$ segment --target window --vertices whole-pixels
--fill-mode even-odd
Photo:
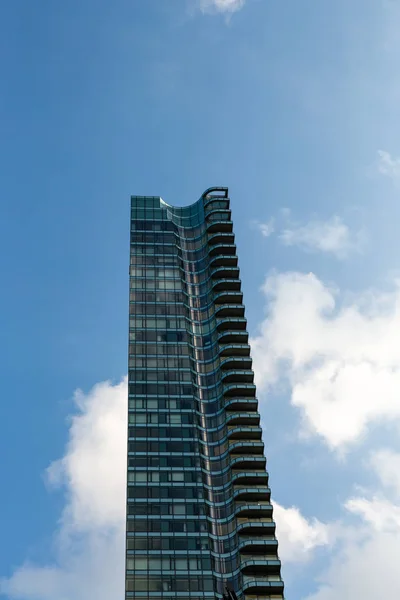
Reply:
[[[170,414],[169,417],[170,424],[181,424],[182,420],[182,418],[181,414]]]
[[[174,515],[185,515],[186,513],[186,508],[185,504],[173,504],[172,506],[172,510]]]
[[[176,570],[187,570],[187,559],[183,558],[176,558],[175,561],[175,566]]]

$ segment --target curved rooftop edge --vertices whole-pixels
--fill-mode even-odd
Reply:
[[[228,199],[228,188],[221,186],[214,186],[206,189],[199,199],[192,204],[184,206],[175,206],[167,203],[159,196],[147,196],[131,195],[131,208],[140,212],[155,209],[162,209],[167,211],[167,217],[173,221],[178,225],[185,227],[198,225],[204,221],[204,208],[206,204],[214,199]]]
[[[158,200],[161,206],[163,206],[174,211],[181,211],[190,209],[197,206],[200,203],[210,199],[214,194],[216,198],[228,198],[228,187],[222,186],[214,186],[206,189],[203,193],[200,198],[191,204],[183,206],[178,206],[171,204],[167,203],[161,196],[152,196],[132,195],[131,200],[143,199],[148,201],[153,200]]]

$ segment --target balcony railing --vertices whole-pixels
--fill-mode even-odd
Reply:
[[[249,486],[235,486],[233,494],[234,498],[241,500],[245,500],[251,502],[260,500],[269,501],[270,499],[270,488],[266,486],[253,487]]]
[[[272,518],[273,511],[273,507],[270,503],[265,501],[256,503],[244,502],[243,501],[239,502],[237,500],[235,507],[235,512],[238,517],[253,518],[251,517],[260,518],[266,517],[268,518]]]
[[[251,572],[253,574],[265,575],[267,573],[276,573],[279,575],[281,567],[281,562],[275,555],[268,555],[273,557],[272,558],[262,557],[255,555],[242,555],[241,565],[240,565],[242,572],[247,573]]]
[[[211,270],[211,278],[214,279],[228,278],[233,279],[239,279],[239,268],[236,266],[231,266],[223,265],[221,266],[217,266]]]
[[[223,291],[233,291],[240,292],[241,288],[241,280],[236,277],[232,277],[228,277],[224,278],[214,278],[212,281],[212,288],[215,293]]]
[[[229,356],[220,360],[220,368],[223,370],[230,370],[234,368],[245,369],[250,369],[252,364],[252,357],[245,357]]]
[[[231,440],[229,444],[229,451],[231,455],[240,454],[256,454],[256,453],[260,454],[264,454],[264,444],[262,441],[256,442],[253,440],[244,440]]]
[[[275,529],[276,527],[275,522],[271,520],[270,522],[263,520],[256,521],[256,520],[249,521],[238,524],[237,531],[240,535],[244,534],[252,537],[252,539],[257,540],[257,536],[270,535],[275,533]]]
[[[266,471],[255,472],[253,471],[242,471],[232,474],[232,483],[235,485],[253,485],[257,486],[264,485],[268,485],[268,475]]]
[[[238,263],[238,258],[236,255],[228,254],[226,255],[218,255],[211,257],[210,258],[209,265],[211,269],[216,268],[214,267],[222,266],[237,267]]]
[[[214,256],[220,256],[229,255],[236,256],[236,245],[233,243],[222,242],[214,245],[209,249],[209,254],[210,258]]]
[[[257,426],[259,426],[260,422],[260,417],[259,413],[255,412],[232,412],[227,414],[227,423],[232,426],[234,425]]]
[[[255,384],[249,384],[243,383],[237,382],[239,383],[234,383],[223,386],[223,392],[224,396],[236,396],[253,397],[255,396],[256,388]]]
[[[222,371],[221,376],[221,380],[224,384],[233,383],[252,383],[254,379],[254,374],[252,370],[242,369],[244,370],[230,370]]]
[[[266,554],[274,552],[276,553],[278,545],[277,539],[272,535],[268,536],[263,536],[258,538],[254,538],[254,536],[241,536],[238,546],[239,551],[243,555],[249,554],[254,555],[258,553],[264,556]]]
[[[243,300],[243,294],[240,290],[234,291],[225,290],[215,293],[213,300],[215,305],[224,304],[242,304]]]
[[[233,397],[231,398],[227,398],[225,404],[225,408],[229,415],[230,410],[235,412],[245,410],[252,411],[257,411],[258,407],[258,400],[255,398],[251,398]]]
[[[243,591],[250,593],[256,593],[259,595],[265,593],[274,594],[277,592],[283,591],[284,585],[282,581],[279,576],[270,576],[270,578],[249,578],[243,581]]]
[[[234,234],[230,232],[217,232],[217,233],[210,234],[208,238],[208,242],[209,246],[213,246],[221,244],[234,244]]]
[[[246,439],[261,440],[262,434],[262,428],[255,426],[231,426],[233,427],[228,426],[228,439],[232,440],[237,439]]]
[[[250,356],[250,348],[247,343],[243,343],[237,342],[239,343],[234,343],[220,344],[219,352],[220,356]]]
[[[247,324],[247,319],[243,317],[232,317],[228,317],[222,318],[217,319],[216,324],[218,331],[230,330],[234,329],[235,330],[245,331]]]

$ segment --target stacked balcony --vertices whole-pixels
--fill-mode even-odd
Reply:
[[[242,591],[244,600],[254,600],[283,599],[283,583],[280,576],[280,563],[277,553],[277,543],[270,499],[270,491],[256,394],[243,300],[227,190],[222,187],[207,191],[204,202],[210,261],[212,285],[220,359],[221,379],[223,391],[232,478],[233,491],[242,578]]]

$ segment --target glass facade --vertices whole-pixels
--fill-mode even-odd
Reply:
[[[198,600],[222,598],[226,587],[236,592],[240,600],[276,600],[284,598],[261,429],[249,347],[228,192],[227,188],[209,188],[194,205],[182,208],[169,206],[159,197],[131,197],[128,449],[126,552],[126,600],[133,598],[155,600],[160,598]]]

